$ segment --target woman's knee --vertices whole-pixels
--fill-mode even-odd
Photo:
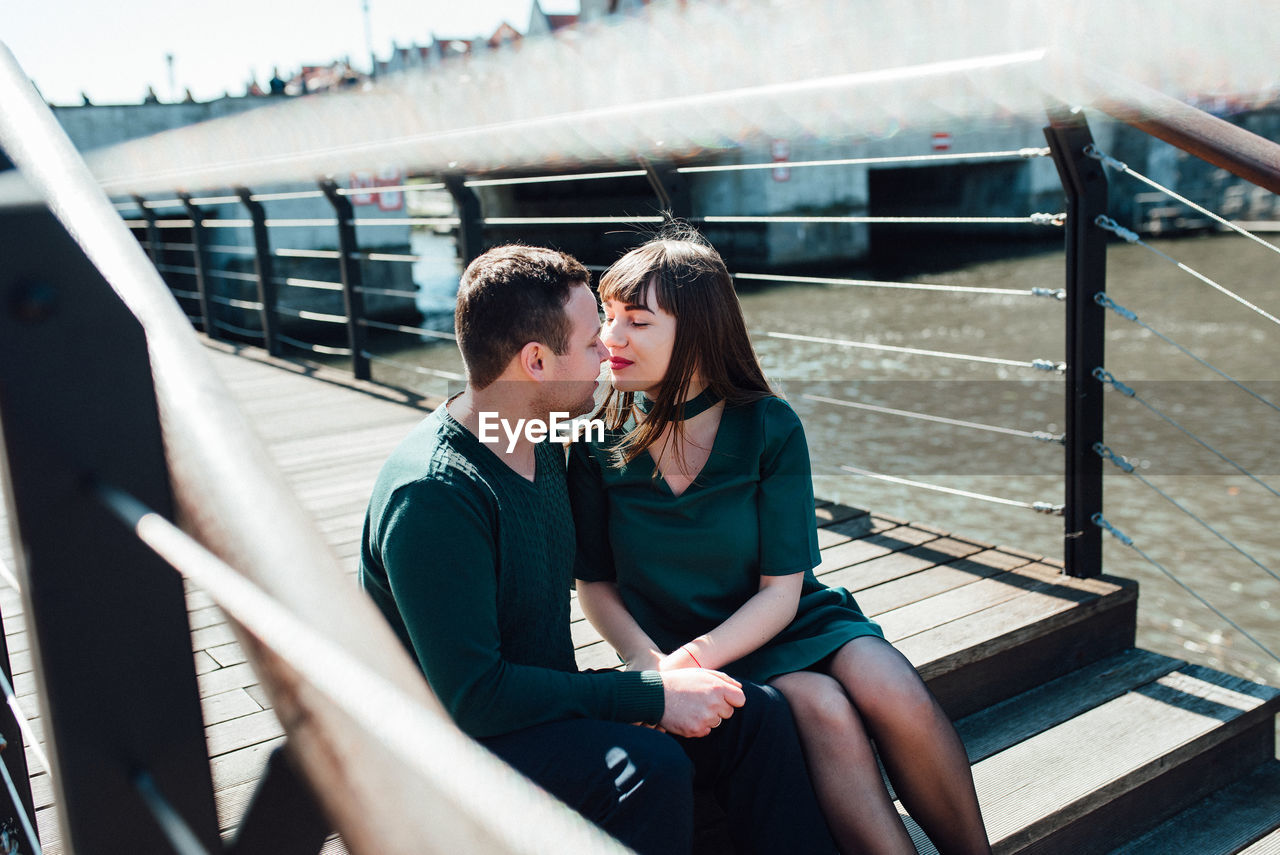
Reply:
[[[870,637],[856,639],[847,643],[837,654],[832,663],[832,674],[846,690],[854,705],[864,715],[872,719],[890,715],[906,720],[931,713],[937,708],[935,699],[910,661],[883,639]]]
[[[786,698],[802,732],[818,732],[826,734],[836,734],[860,728],[855,711],[847,694],[836,680],[826,675],[810,672],[796,672],[775,679],[772,683]]]

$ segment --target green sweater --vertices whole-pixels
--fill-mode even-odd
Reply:
[[[663,714],[662,681],[656,672],[578,672],[570,633],[569,592],[575,545],[574,525],[567,498],[563,450],[550,442],[536,446],[536,479],[532,482],[517,474],[441,407],[417,426],[385,463],[376,482],[365,520],[359,580],[417,660],[434,691],[460,727],[472,737],[494,736],[552,721],[577,717],[656,723]]]

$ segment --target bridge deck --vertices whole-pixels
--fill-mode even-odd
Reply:
[[[1059,562],[857,509],[818,502],[823,563],[819,570],[826,581],[856,590],[861,605],[881,622],[890,638],[914,661],[953,717],[965,716],[1094,660],[1131,648],[1136,587],[1117,579],[1073,580],[1062,577]],[[329,543],[353,576],[365,503],[380,463],[425,410],[384,391],[373,394],[335,372],[287,370],[255,350],[210,344],[211,358]],[[189,590],[192,639],[221,825],[227,835],[235,829],[270,751],[284,739],[279,722],[222,613],[202,591]],[[28,714],[39,713],[19,594],[6,586],[0,595],[17,691]],[[44,852],[63,852],[48,779],[28,752]],[[1037,731],[1010,719],[995,730],[971,727],[967,735],[976,762]],[[575,603],[573,632],[582,667],[609,667],[618,663],[583,618]],[[1154,664],[1144,661],[1130,667],[1149,675],[1169,672],[1172,660]],[[0,555],[12,566],[6,526]],[[325,852],[342,851],[340,842],[332,839]],[[1087,633],[1079,622],[1091,620]]]

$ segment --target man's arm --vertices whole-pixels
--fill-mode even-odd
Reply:
[[[493,525],[482,499],[468,490],[440,482],[424,481],[402,487],[393,495],[374,535],[395,601],[420,664],[434,690],[461,728],[473,736],[494,735],[564,718],[589,717],[609,720],[659,722],[663,716],[664,696],[661,677],[653,672],[576,673],[510,663],[502,658],[497,609],[497,575]]]

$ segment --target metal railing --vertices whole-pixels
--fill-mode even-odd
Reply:
[[[138,211],[132,244],[114,211],[31,97],[23,95],[24,111],[0,120],[0,146],[38,183],[48,209],[4,211],[1,250],[14,262],[0,277],[11,298],[0,332],[0,352],[10,366],[24,353],[61,349],[68,357],[0,385],[11,484],[24,541],[23,594],[41,655],[58,792],[69,838],[80,852],[108,851],[126,830],[141,851],[219,851],[190,661],[137,670],[137,683],[122,687],[50,620],[92,629],[102,657],[130,660],[157,650],[187,654],[185,610],[176,566],[224,606],[271,686],[274,707],[289,727],[290,760],[273,761],[233,852],[305,850],[324,826],[305,799],[288,809],[300,832],[289,841],[270,833],[281,826],[280,793],[297,792],[296,770],[314,782],[342,782],[318,795],[351,848],[366,851],[604,851],[604,838],[481,758],[449,723],[378,614],[349,595],[342,573],[213,378],[186,320],[216,339],[229,332],[256,339],[274,356],[287,346],[350,359],[356,378],[371,378],[370,332],[448,338],[447,332],[372,318],[366,296],[411,297],[415,292],[365,286],[362,262],[401,264],[418,260],[413,254],[362,249],[357,230],[393,225],[451,227],[463,265],[483,249],[487,233],[514,227],[598,228],[603,225],[659,223],[669,215],[716,226],[780,223],[1028,225],[1065,228],[1066,274],[1063,289],[1007,289],[1007,293],[1063,301],[1066,362],[1016,360],[809,336],[833,347],[882,349],[940,358],[996,361],[1063,375],[1066,425],[1062,435],[953,420],[959,426],[1064,444],[1063,504],[967,495],[1064,515],[1065,569],[1078,577],[1102,573],[1102,531],[1118,532],[1103,513],[1104,448],[1104,391],[1116,384],[1105,368],[1106,291],[1107,178],[1082,112],[1054,111],[1046,131],[1049,148],[934,156],[946,161],[1052,156],[1067,197],[1067,210],[1016,217],[779,216],[694,212],[685,176],[699,172],[777,168],[775,163],[692,165],[644,161],[639,168],[564,175],[470,178],[454,171],[394,189],[444,189],[453,197],[457,216],[362,220],[354,215],[348,190],[326,179],[316,189],[120,201]],[[637,215],[485,217],[478,190],[495,186],[647,178],[658,213]],[[934,291],[957,290],[943,285],[737,272],[736,277]],[[285,318],[344,327],[346,347],[302,341],[282,332]],[[342,293],[343,313],[319,312],[281,302],[280,288]],[[270,218],[265,205],[311,198],[326,201],[332,218]],[[333,261],[334,279],[277,276],[276,263],[289,257]],[[276,230],[333,228],[330,248],[273,245]],[[1247,177],[1260,175],[1256,161],[1225,143],[1213,146],[1214,161]],[[120,631],[119,610],[152,614],[145,639]],[[252,272],[221,269],[209,261],[216,254],[252,257]],[[868,165],[866,157],[790,163],[791,169]],[[503,793],[504,811],[488,812],[474,798],[480,787]],[[104,696],[137,717],[124,721],[101,717]],[[251,297],[220,294],[214,279],[253,286]],[[244,229],[253,245],[214,242],[210,234]],[[219,317],[219,306],[257,319],[258,331]],[[26,781],[19,751],[3,757],[13,780]],[[308,568],[304,585],[280,579],[280,566]],[[881,407],[895,416],[941,422],[944,415]],[[210,208],[239,205],[243,218],[212,219]],[[163,241],[165,230],[190,230],[190,241]],[[447,761],[423,755],[424,732]],[[21,736],[0,720],[0,738],[21,744]],[[71,514],[84,522],[69,533],[58,522]],[[186,217],[161,219],[155,212],[178,207]],[[191,264],[175,264],[172,253],[190,253]],[[172,527],[180,518],[199,543]],[[167,293],[155,270],[171,274]],[[42,412],[40,423],[13,414]],[[176,312],[170,294],[189,304]]]
[[[0,318],[0,409],[16,531],[22,546],[17,574],[32,638],[63,844],[76,853],[222,852],[192,660],[182,575],[197,579],[227,611],[288,732],[287,761],[272,763],[227,850],[238,854],[315,851],[333,823],[354,852],[619,852],[611,840],[477,747],[452,724],[384,620],[365,599],[351,596],[346,577],[228,397],[167,287],[9,55],[0,50],[0,149],[34,186],[44,203],[0,211],[0,290],[8,298]],[[33,816],[22,751],[9,751],[3,764],[20,789],[12,813]],[[23,741],[13,722],[0,715],[0,731],[9,746]],[[168,522],[176,519],[204,545],[199,547]],[[58,354],[26,368],[30,353]],[[325,809],[320,819],[309,791]],[[303,790],[296,769],[312,784]]]

